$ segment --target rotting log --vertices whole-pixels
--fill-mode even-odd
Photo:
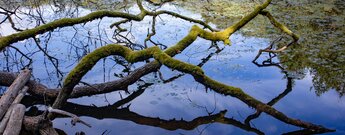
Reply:
[[[20,91],[28,81],[29,80],[31,75],[31,71],[27,69],[23,69],[18,76],[12,84],[1,98],[0,101],[0,119],[2,119],[2,118],[5,114]]]
[[[25,95],[26,91],[27,93],[28,88],[29,87],[25,86],[24,87],[20,92],[16,98],[13,102],[10,107],[1,121],[0,126],[0,134],[3,134],[8,122],[10,118],[10,116],[14,106],[19,103],[20,103],[22,99]]]
[[[6,128],[3,134],[4,135],[19,135],[20,131],[21,131],[22,123],[24,117],[25,109],[26,109],[24,105],[20,104],[16,104],[13,108],[12,112],[11,113],[10,119],[7,124]]]

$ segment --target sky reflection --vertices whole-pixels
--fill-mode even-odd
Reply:
[[[185,75],[169,83],[163,83],[152,73],[142,78],[146,83],[156,83],[143,91],[145,92],[131,102],[113,110],[126,108],[130,103],[129,110],[141,116],[169,120],[173,119],[190,121],[198,117],[206,116],[210,113],[215,114],[227,109],[226,118],[233,118],[241,122],[256,111],[242,102],[232,97],[220,95],[210,90],[206,90],[204,86],[198,83],[189,75]],[[264,38],[245,36],[240,33],[235,33],[231,38],[232,46],[225,46],[219,43],[220,48],[226,47],[223,51],[213,57],[202,67],[206,74],[212,78],[226,84],[242,88],[245,92],[263,102],[269,102],[286,90],[289,85],[288,76],[278,67],[259,67],[251,62],[256,55],[258,50],[270,44],[270,39]],[[313,86],[312,75],[308,69],[303,69],[301,78],[291,78],[291,90],[273,106],[288,116],[323,125],[338,130],[334,134],[345,134],[345,116],[345,99],[340,97],[333,89],[319,96],[316,95]],[[172,131],[148,125],[138,124],[134,120],[130,121],[122,117],[118,119],[105,117],[100,119],[87,116],[80,117],[92,125],[92,128],[88,128],[83,125],[71,126],[69,118],[61,118],[54,120],[54,127],[62,129],[68,134],[74,134],[80,131],[90,134],[122,134],[126,135],[135,134],[150,134],[154,135],[167,134],[175,135],[181,134],[255,134],[236,127],[230,124],[214,123],[203,124],[192,130],[184,130],[180,129]],[[98,28],[94,27],[100,20],[96,20],[83,26],[68,27],[52,33],[54,38],[51,42],[49,47],[53,56],[58,56],[61,61],[60,66],[65,73],[75,66],[77,60],[76,55],[82,55],[102,45],[114,42],[111,38],[104,38],[105,41],[88,46],[89,51],[81,52],[71,52],[68,42],[74,43],[81,46],[94,41],[88,41],[87,35],[96,37]],[[174,44],[184,36],[193,24],[163,15],[156,28],[158,33],[153,39],[169,46]],[[113,74],[122,72],[123,68],[115,64],[112,57],[108,57],[104,62],[98,62],[94,69],[84,77],[83,81],[91,83],[98,83],[116,79]],[[264,113],[259,117],[250,122],[252,126],[267,134],[279,134],[300,129],[284,123]],[[198,39],[188,48],[174,58],[197,65],[205,56],[216,51],[214,48],[208,49],[211,43],[202,39]],[[126,97],[126,92],[113,92],[106,94],[102,94],[90,97],[84,97],[77,99],[70,99],[69,101],[76,104],[100,107],[110,105],[121,99],[121,96]],[[44,71],[48,68],[41,65],[45,60],[42,53],[38,53],[32,58],[36,61],[32,64],[34,77],[42,83],[55,88],[59,81],[58,77],[48,75]],[[124,25],[124,27],[133,26],[133,41],[142,45],[150,23],[150,18],[145,18],[143,22]],[[173,5],[166,4],[163,8],[168,10],[177,11],[194,18],[201,20],[202,16],[183,9],[177,8]],[[101,35],[112,35],[112,30],[107,27],[116,20],[108,18],[101,20]],[[163,66],[160,71],[165,79],[180,74]],[[21,49],[29,51],[37,49],[35,46],[23,46],[33,41],[27,41],[14,44]],[[139,84],[135,84],[129,87],[130,92],[136,91]],[[262,55],[258,61],[260,62],[266,59],[268,55]],[[135,13],[137,8],[134,6],[128,10]],[[145,63],[137,63],[133,68],[141,66]],[[5,29],[1,29],[2,33],[12,31]],[[90,11],[84,9],[82,15]],[[1,61],[0,65],[4,68],[5,64]],[[70,38],[75,34],[75,39]],[[4,61],[2,53],[0,57]],[[273,61],[279,62],[278,58]],[[51,65],[47,64],[50,70]],[[41,35],[43,40],[45,35]]]

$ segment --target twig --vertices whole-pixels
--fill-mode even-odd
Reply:
[[[269,12],[265,10],[261,10],[263,11],[258,12],[262,15],[267,17],[273,25],[285,33],[293,38],[293,41],[292,41],[288,44],[282,47],[275,50],[272,50],[272,47],[274,42],[268,47],[264,49],[260,49],[257,55],[252,62],[255,62],[262,53],[262,52],[277,53],[281,52],[288,48],[290,46],[297,42],[299,40],[299,36],[294,33],[290,30],[284,25],[276,20]]]
[[[147,2],[155,6],[156,6],[160,7],[166,3],[172,2],[175,0],[161,0],[160,2],[156,2],[149,0],[144,0]]]
[[[155,27],[156,23],[156,16],[153,16],[152,21],[152,25],[151,32],[152,33],[148,32],[147,36],[144,41],[145,48],[149,47],[147,45],[147,41],[149,41],[150,40],[151,42],[151,37],[154,36],[156,33]]]
[[[48,112],[53,113],[64,115],[69,116],[72,118],[71,123],[73,126],[77,124],[75,123],[80,123],[85,125],[90,128],[91,128],[91,125],[81,120],[77,115],[61,110],[52,108],[53,107],[48,107]]]

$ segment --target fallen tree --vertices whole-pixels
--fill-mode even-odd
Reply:
[[[34,81],[29,81],[27,85],[30,88],[28,92],[34,96],[47,98],[54,102],[51,109],[59,109],[63,108],[68,98],[75,98],[111,92],[117,90],[127,90],[128,86],[136,82],[142,77],[157,70],[163,65],[175,70],[192,75],[196,81],[220,94],[234,97],[242,101],[249,106],[254,108],[260,112],[265,112],[273,117],[286,123],[321,133],[325,132],[334,131],[322,126],[291,118],[270,106],[252,97],[244,92],[239,88],[221,83],[205,75],[201,67],[186,63],[173,58],[176,55],[181,52],[194,42],[198,38],[202,38],[211,41],[216,42],[220,41],[227,45],[231,44],[229,39],[232,34],[237,31],[251,21],[257,16],[261,14],[267,17],[272,23],[272,24],[283,32],[292,37],[291,43],[276,50],[272,50],[272,45],[260,51],[254,61],[259,57],[262,52],[278,53],[284,50],[297,41],[300,38],[285,26],[277,21],[265,8],[270,5],[272,0],[267,0],[263,3],[255,8],[252,12],[245,16],[239,21],[223,30],[216,30],[202,21],[191,18],[172,12],[163,10],[155,11],[149,11],[144,8],[140,0],[136,0],[137,4],[141,12],[136,15],[120,12],[108,11],[104,10],[100,11],[96,11],[82,17],[76,18],[64,18],[30,29],[21,31],[17,33],[0,38],[0,51],[14,43],[23,40],[34,37],[37,35],[63,27],[72,26],[78,24],[84,23],[105,17],[121,18],[125,20],[116,22],[109,27],[115,27],[121,31],[126,31],[119,25],[132,21],[142,21],[145,16],[153,16],[153,23],[157,16],[163,14],[170,15],[188,21],[196,23],[208,29],[206,30],[196,25],[194,25],[186,36],[180,40],[177,44],[170,47],[165,50],[161,50],[158,46],[149,47],[139,51],[135,51],[125,46],[117,44],[111,44],[100,47],[82,58],[80,62],[68,74],[64,81],[61,89],[50,89]],[[133,71],[129,75],[118,80],[87,86],[77,86],[83,77],[97,62],[103,58],[114,55],[122,57],[131,63],[147,60],[151,58],[156,60],[149,63]],[[7,86],[13,82],[16,75],[13,73],[0,72],[0,85]],[[148,35],[145,41],[150,40],[151,36],[155,35],[154,23],[153,24],[152,33]],[[51,120],[56,117],[50,113],[48,116]],[[36,117],[37,120],[46,117]],[[156,3],[153,5],[162,5]],[[163,4],[170,1],[162,2]]]

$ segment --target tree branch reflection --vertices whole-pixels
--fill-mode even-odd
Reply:
[[[277,63],[273,62],[273,59],[278,55],[274,53],[269,53],[269,58],[265,60],[262,61],[260,65],[257,61],[253,61],[254,64],[259,67],[276,67],[280,69],[282,73],[284,73],[286,77],[287,82],[286,89],[281,93],[277,96],[267,103],[267,105],[272,106],[277,103],[286,96],[292,91],[293,81],[294,78],[289,76],[287,70],[286,72],[285,68],[280,65],[280,63]],[[299,135],[303,134],[304,135],[310,134],[325,133],[323,132],[319,132],[308,129],[301,129],[303,130],[298,130],[290,132],[284,133],[282,134],[287,135]],[[251,121],[258,118],[261,115],[262,111],[256,111],[254,114],[250,115],[245,119],[244,123],[249,126],[250,126],[250,121]]]

